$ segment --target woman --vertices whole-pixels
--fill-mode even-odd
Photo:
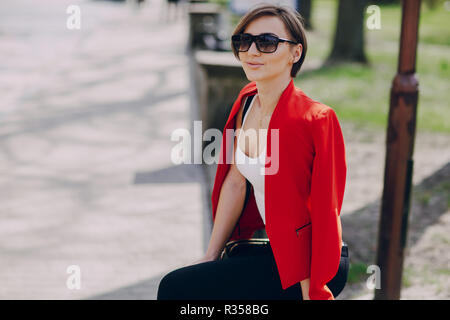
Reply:
[[[171,272],[164,277],[159,286],[158,299],[334,299],[333,291],[327,285],[338,272],[342,246],[340,212],[344,193],[346,174],[346,162],[344,142],[338,119],[333,109],[309,98],[299,89],[294,86],[293,81],[304,60],[307,48],[305,34],[300,16],[294,11],[284,7],[265,5],[251,10],[241,19],[232,36],[233,52],[240,61],[250,83],[242,89],[233,106],[224,130],[221,153],[212,194],[212,206],[214,225],[208,248],[204,257],[195,264]],[[270,243],[267,254],[217,260],[227,240],[251,238],[255,231],[262,228],[266,229]],[[226,131],[236,129],[235,137],[229,138]],[[231,149],[232,161],[228,161]]]

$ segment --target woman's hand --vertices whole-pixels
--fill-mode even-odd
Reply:
[[[209,255],[206,254],[201,258],[192,263],[193,264],[197,264],[213,261],[217,260],[217,257],[216,257]]]
[[[303,300],[310,300],[309,293],[310,284],[310,280],[308,277],[307,279],[300,281],[300,282],[302,293]]]

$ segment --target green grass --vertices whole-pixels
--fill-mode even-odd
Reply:
[[[349,269],[347,282],[350,284],[358,283],[359,282],[364,281],[364,279],[366,279],[371,275],[367,273],[367,265],[363,263],[351,263]]]
[[[403,288],[406,288],[411,287],[412,283],[412,278],[417,277],[417,276],[412,268],[408,267],[404,267],[403,269],[402,276],[402,284]]]
[[[447,196],[446,197],[447,209],[450,209],[450,181],[445,181],[435,187],[437,193],[438,192],[443,194]]]
[[[446,268],[440,268],[436,270],[436,273],[440,275],[450,276],[450,269]]]
[[[349,64],[332,67],[325,67],[311,71],[300,72],[296,79],[296,84],[312,98],[328,105],[335,109],[340,119],[354,122],[364,126],[372,126],[385,130],[387,125],[391,82],[396,74],[399,44],[401,17],[401,8],[397,5],[381,6],[381,30],[365,30],[366,53],[369,60],[369,65]],[[419,96],[416,127],[419,130],[446,133],[450,133],[450,92],[448,84],[450,77],[450,11],[445,11],[441,6],[433,11],[422,5],[416,70],[419,81]],[[313,31],[307,33],[308,51],[305,64],[324,61],[330,52],[335,24],[337,1],[322,1],[313,2]]]
[[[429,204],[432,197],[437,196],[441,197],[444,196],[445,198],[446,204],[446,208],[450,210],[450,181],[442,181],[442,182],[430,189],[424,190],[422,191],[414,190],[414,197],[418,199],[419,203],[424,206],[430,205]]]

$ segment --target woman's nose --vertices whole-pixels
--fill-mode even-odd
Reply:
[[[249,54],[255,55],[259,55],[260,53],[256,46],[256,43],[253,41],[250,46],[249,50],[248,51]]]

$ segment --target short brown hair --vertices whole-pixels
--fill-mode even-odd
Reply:
[[[307,44],[304,27],[304,20],[298,12],[286,6],[270,5],[266,4],[264,5],[260,5],[251,10],[243,16],[234,30],[233,35],[239,34],[243,33],[247,26],[256,19],[263,16],[275,16],[280,18],[283,22],[287,30],[291,35],[295,42],[302,44],[302,51],[300,59],[292,66],[291,73],[291,77],[295,77],[300,69],[304,61],[307,49]],[[237,59],[239,60],[239,54],[232,44],[232,50]]]

